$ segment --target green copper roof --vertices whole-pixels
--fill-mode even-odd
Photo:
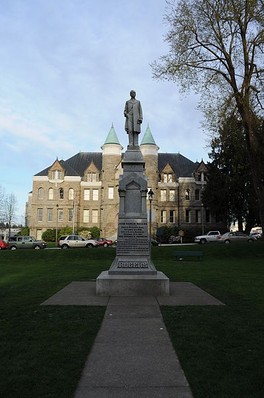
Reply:
[[[155,141],[152,135],[151,131],[149,127],[149,124],[145,132],[145,133],[141,142],[141,145],[156,145]]]
[[[105,141],[104,145],[107,144],[116,144],[120,145],[119,141],[114,128],[113,123],[112,126]]]

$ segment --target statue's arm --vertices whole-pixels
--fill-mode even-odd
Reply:
[[[138,113],[139,111],[138,118],[138,123],[141,124],[143,120],[143,114],[141,104],[139,101],[138,108]]]
[[[125,106],[124,113],[124,117],[127,117],[128,111],[128,105],[126,101]]]

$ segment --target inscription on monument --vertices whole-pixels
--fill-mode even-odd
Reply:
[[[148,262],[144,261],[119,261],[118,264],[117,268],[148,268]]]
[[[148,252],[147,224],[147,221],[132,221],[129,220],[125,221],[120,221],[119,226],[118,241],[119,239],[117,253],[118,255],[123,254],[128,254],[126,253],[131,252],[138,255]]]

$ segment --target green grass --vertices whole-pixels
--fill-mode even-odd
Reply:
[[[183,262],[174,262],[174,268],[169,260],[167,264],[161,257],[156,261],[157,266],[169,276],[171,280],[184,281],[191,281],[222,301],[227,305],[218,307],[193,306],[179,307],[162,307],[162,313],[173,344],[192,389],[195,398],[263,398],[264,394],[264,299],[264,242],[258,242],[253,245],[209,245],[202,248],[205,254],[203,261]]]
[[[89,351],[99,328],[105,311],[105,307],[47,306],[40,306],[41,303],[73,280],[86,280],[96,278],[100,272],[109,267],[109,255],[114,256],[114,251],[92,250],[43,250],[39,251],[29,250],[1,251],[0,256],[0,364],[0,396],[7,398],[31,398],[35,397],[64,398],[69,398],[73,396]]]
[[[93,250],[42,250],[0,251],[0,386],[1,396],[8,398],[72,398],[81,374],[82,369],[103,317],[105,307],[52,306],[39,306],[42,302],[72,281],[93,280],[104,270],[108,269],[115,255],[115,250],[111,248],[101,248]],[[225,306],[210,306],[162,307],[162,313],[173,343],[191,387],[195,398],[263,398],[264,394],[264,254],[264,242],[257,242],[251,245],[207,245],[198,248],[204,251],[204,258],[200,261],[194,260],[176,261],[172,255],[178,247],[152,247],[153,261],[157,268],[165,273],[173,281],[191,281],[224,302]],[[188,246],[180,249],[196,250],[198,246]]]

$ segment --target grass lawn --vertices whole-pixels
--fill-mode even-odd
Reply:
[[[93,280],[104,270],[108,269],[115,255],[113,248],[88,250],[40,250],[0,251],[0,264],[0,395],[6,398],[72,398],[81,374],[82,369],[103,317],[105,308],[101,307],[55,306],[39,306],[42,302],[72,281]],[[173,343],[192,389],[195,398],[264,398],[264,242],[255,242],[254,244],[232,245],[206,245],[198,248],[205,252],[202,261],[175,261],[172,254],[178,247],[153,247],[152,253],[154,265],[169,277],[171,281],[191,281],[225,303],[225,306],[211,306],[162,307],[162,313]],[[198,246],[187,246],[188,251]]]

